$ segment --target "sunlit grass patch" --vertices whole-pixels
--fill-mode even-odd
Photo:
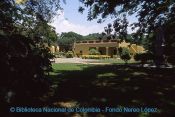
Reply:
[[[124,81],[130,81],[130,78],[123,78]]]
[[[117,75],[111,72],[111,73],[98,74],[97,77],[98,78],[107,78],[105,77],[111,78],[112,76],[112,78],[117,76]]]
[[[72,71],[79,70],[83,70],[84,67],[88,67],[86,66],[88,65],[76,64],[71,63],[73,64],[69,63],[58,63],[60,64],[55,63],[53,64],[52,65],[53,69],[59,71]]]

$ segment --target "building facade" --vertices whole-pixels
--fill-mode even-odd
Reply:
[[[144,48],[141,46],[139,46],[135,44],[126,43],[125,41],[121,42],[119,41],[121,40],[95,40],[83,41],[75,42],[73,46],[73,49],[72,49],[75,55],[79,56],[80,55],[89,55],[90,53],[90,49],[94,48],[95,49],[99,51],[101,55],[107,55],[111,57],[113,57],[117,55],[117,56],[119,55],[119,51],[118,48],[121,47],[125,47],[129,49],[132,54],[144,52]]]
[[[49,48],[51,52],[52,53],[59,52],[59,46],[53,46],[53,45],[50,47]]]

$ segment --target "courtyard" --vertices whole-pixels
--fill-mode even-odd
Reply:
[[[115,64],[115,63],[119,64],[123,64],[124,62],[124,61],[118,58],[113,59],[115,58],[103,59],[84,59],[75,57],[73,58],[55,58],[54,61],[56,63],[72,63],[87,64],[97,64],[101,65],[108,64]],[[130,63],[138,63],[132,59],[133,60],[127,61]]]

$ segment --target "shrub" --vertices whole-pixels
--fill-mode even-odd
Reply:
[[[90,55],[100,55],[100,52],[97,50],[93,48],[91,49],[90,50]]]
[[[122,47],[119,47],[118,49],[119,53],[120,57],[122,53]]]
[[[66,54],[66,58],[73,58],[74,56],[73,52],[72,51],[68,51]]]
[[[66,56],[66,53],[64,52],[58,52],[54,53],[54,54],[56,58],[61,58]]]
[[[173,65],[175,65],[175,55],[172,55],[168,57],[167,61]]]
[[[129,50],[130,49],[124,48],[122,48],[122,52],[121,52],[120,56],[123,61],[125,61],[126,65],[128,61],[129,60],[131,59],[131,56]]]
[[[131,58],[130,54],[128,53],[123,54],[121,55],[121,59],[125,61],[126,65],[128,61],[128,60],[132,59]]]
[[[111,57],[107,55],[106,55],[82,55],[82,58],[85,59],[107,59]]]
[[[42,44],[38,45],[36,44],[30,39],[21,35],[14,35],[6,36],[0,35],[0,68],[1,72],[0,87],[0,98],[1,102],[4,102],[4,104],[14,104],[29,105],[34,103],[35,100],[38,104],[40,100],[41,95],[42,96],[48,91],[49,87],[49,82],[46,75],[52,68],[50,60],[53,57],[49,50],[49,48],[47,48]],[[10,96],[7,94],[9,93],[13,94]],[[25,100],[23,99],[27,99],[27,101]]]
[[[140,61],[142,65],[142,66],[150,60],[153,60],[153,54],[151,53],[137,53],[134,57],[135,61]]]

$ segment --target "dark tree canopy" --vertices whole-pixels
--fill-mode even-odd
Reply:
[[[56,15],[58,10],[61,9],[60,4],[60,0],[18,0],[16,1],[20,1],[22,2],[17,2],[19,7],[21,6],[24,8],[21,8],[25,10],[23,11],[27,11],[28,14],[33,15],[35,16],[37,20],[47,21],[47,22],[51,21],[54,16]]]
[[[85,36],[83,36],[84,41],[85,40],[95,40],[102,39],[103,35],[102,37],[102,34],[98,33],[91,33],[93,34],[89,34]]]
[[[54,57],[50,52],[48,47],[45,46],[48,41],[56,41],[57,35],[54,28],[48,24],[56,12],[56,5],[60,1],[54,0],[49,2],[45,0],[31,0],[25,1],[21,4],[17,4],[14,0],[0,0],[0,15],[1,13],[0,22],[0,72],[1,76],[0,81],[0,104],[5,110],[0,109],[1,112],[10,111],[6,107],[10,105],[29,105],[36,104],[41,105],[41,97],[46,94],[49,88],[50,83],[47,77],[47,73],[52,70],[50,59]]]
[[[83,39],[83,36],[78,34],[74,32],[65,32],[61,34],[57,42],[58,42],[58,46],[59,45],[61,50],[64,51],[72,50],[73,43],[77,41],[79,41]]]
[[[74,32],[65,32],[63,33],[59,36],[59,37],[57,41],[59,46],[63,49],[63,47],[65,51],[72,50],[72,46],[74,42],[78,41],[89,40],[97,40],[102,39],[103,35],[102,37],[102,34],[96,33],[89,34],[85,36],[78,34]]]
[[[127,27],[130,26],[132,30],[137,29],[136,33],[131,37],[135,39],[135,42],[140,42],[142,41],[137,41],[144,38],[143,43],[147,46],[145,47],[154,53],[156,53],[155,48],[157,43],[155,42],[156,36],[156,35],[160,34],[155,32],[158,28],[162,28],[165,38],[164,45],[165,45],[164,50],[164,55],[168,56],[168,60],[172,63],[174,64],[175,56],[174,57],[175,43],[175,29],[174,31],[175,23],[175,0],[123,0],[79,0],[85,5],[79,8],[79,12],[83,12],[83,11],[86,7],[88,10],[88,14],[87,19],[89,20],[98,19],[98,22],[100,22],[107,18],[107,16],[113,16],[115,19],[114,23],[114,27],[120,38],[126,38],[127,34]],[[135,15],[138,19],[138,21],[133,23],[130,25],[128,25],[128,23],[125,16],[129,16],[130,15]],[[147,40],[145,40],[146,37]]]
[[[175,1],[173,0],[161,0],[157,1],[151,0],[127,0],[79,0],[85,5],[83,6],[88,8],[88,20],[97,19],[101,20],[105,18],[110,15],[115,16],[113,17],[119,18],[121,14],[123,14],[132,15],[136,13],[138,18],[139,23],[134,23],[133,26],[135,27],[139,27],[140,29],[140,33],[148,33],[154,29],[157,25],[161,23],[164,24],[169,22],[173,22],[175,18],[174,16],[175,14]]]

